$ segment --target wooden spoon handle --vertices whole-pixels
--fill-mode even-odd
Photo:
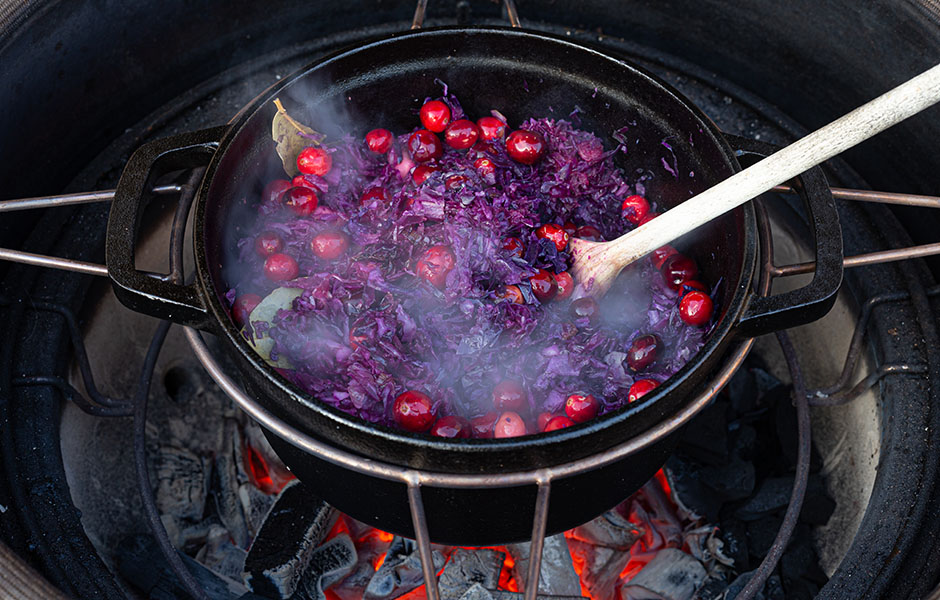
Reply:
[[[936,103],[940,98],[940,63],[930,69],[716,185],[669,210],[662,215],[612,242],[606,257],[617,265],[625,266],[658,248],[706,223],[757,196]]]

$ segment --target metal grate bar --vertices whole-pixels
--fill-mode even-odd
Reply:
[[[0,201],[0,213],[36,209],[51,208],[109,201],[113,200],[116,189],[41,197],[37,197]],[[178,185],[165,185],[152,188],[152,193],[160,195],[178,193],[182,188]]]

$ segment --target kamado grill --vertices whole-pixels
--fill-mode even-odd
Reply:
[[[364,428],[328,411],[311,423],[277,396],[288,386],[236,351],[238,337],[212,321],[213,294],[184,279],[194,255],[203,287],[211,280],[212,244],[185,234],[191,205],[197,232],[214,228],[212,190],[240,177],[223,156],[229,147],[255,157],[264,137],[242,134],[270,120],[261,89],[288,90],[292,79],[276,82],[313,60],[355,71],[374,81],[368,69],[386,53],[402,74],[388,78],[396,90],[424,60],[486,61],[472,49],[476,37],[517,61],[501,68],[538,71],[552,83],[553,48],[571,49],[564,77],[583,87],[607,75],[579,62],[586,46],[649,71],[688,98],[729,158],[716,177],[769,151],[936,62],[940,41],[937,14],[931,6],[904,2],[882,15],[831,5],[802,15],[797,5],[756,4],[746,17],[730,7],[692,4],[630,8],[597,3],[520,5],[526,34],[503,26],[520,24],[514,4],[435,3],[427,24],[449,28],[406,33],[423,25],[425,5],[363,5],[353,26],[341,7],[285,4],[278,12],[243,6],[120,8],[101,20],[93,7],[0,6],[0,78],[9,83],[5,98],[3,179],[0,258],[25,265],[0,267],[4,342],[0,368],[3,456],[0,484],[1,580],[14,597],[387,598],[720,598],[923,598],[934,588],[939,570],[936,511],[938,335],[933,262],[906,260],[940,253],[935,234],[936,195],[935,108],[726,218],[723,231],[747,231],[736,245],[717,241],[718,253],[754,277],[726,339],[706,347],[714,356],[679,374],[644,414],[622,414],[553,438],[476,446],[476,459],[455,445]],[[122,301],[140,311],[211,330],[214,339],[127,311],[99,279],[110,273]],[[855,57],[837,29],[886,42]],[[117,54],[96,34],[109,20],[126,35]],[[434,57],[395,56],[402,48],[434,55],[434,41],[462,43]],[[76,124],[57,106],[67,96],[87,114]],[[671,100],[646,94],[636,91],[668,121]],[[769,338],[751,336],[816,320],[834,306],[825,319]],[[28,63],[62,65],[48,76]],[[715,167],[699,156],[696,172]]]

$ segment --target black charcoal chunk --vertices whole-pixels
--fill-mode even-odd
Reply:
[[[735,456],[728,462],[720,466],[707,466],[702,469],[701,478],[704,485],[714,491],[721,500],[725,502],[747,498],[753,492],[755,484],[755,470],[753,464],[749,461],[745,461]]]
[[[747,529],[744,523],[737,519],[728,519],[722,523],[719,529],[721,537],[724,542],[723,552],[734,561],[734,567],[737,572],[742,572],[749,569],[749,559],[747,539]]]
[[[835,501],[830,498],[826,490],[824,481],[821,476],[814,474],[809,477],[807,490],[802,508],[800,514],[800,521],[813,525],[825,525],[835,510],[836,505]]]
[[[292,597],[293,600],[325,600],[324,590],[350,573],[356,564],[357,556],[355,547],[349,536],[345,534],[340,534],[315,550],[310,559],[309,564],[303,575],[300,585]]]
[[[297,480],[284,487],[251,546],[245,564],[244,580],[255,593],[275,599],[287,599],[295,592],[317,546],[336,521],[338,514],[331,506],[311,493],[309,489]]]
[[[758,444],[757,443],[757,432],[755,428],[746,424],[740,424],[732,433],[732,452],[740,459],[746,461],[753,461],[757,453]]]
[[[505,557],[503,553],[489,549],[470,549],[458,548],[451,555],[443,571],[439,577],[438,584],[441,597],[446,600],[456,600],[467,591],[470,586],[476,583],[487,589],[495,589],[498,585],[500,573]]]
[[[737,371],[730,380],[726,389],[731,402],[732,409],[739,414],[746,414],[752,412],[755,408],[758,395],[758,386],[752,369],[742,368]]]
[[[766,555],[772,545],[782,523],[782,519],[777,517],[766,517],[758,520],[751,521],[746,523],[747,531],[748,549],[755,565]]]
[[[694,457],[697,461],[711,465],[720,465],[726,462],[728,458],[728,450],[726,404],[713,402],[701,411],[683,430],[679,450],[687,456]]]
[[[424,583],[421,561],[416,543],[412,540],[396,536],[390,546],[384,562],[372,578],[366,588],[363,598],[367,600],[377,599],[391,600],[411,591]],[[439,551],[434,550],[432,554],[435,574],[443,567],[446,559]]]
[[[754,600],[787,600],[779,577],[776,575],[771,575],[764,585],[762,589],[754,596]],[[738,576],[729,586],[724,600],[735,600],[753,575],[755,571],[751,571]]]
[[[793,485],[793,476],[789,477],[780,477],[768,478],[761,482],[756,493],[743,505],[734,512],[736,517],[745,521],[752,521],[776,513],[788,505]]]
[[[726,589],[729,583],[722,577],[715,577],[709,576],[695,594],[692,600],[722,600]]]
[[[717,494],[703,485],[702,478],[702,472],[700,467],[675,454],[667,460],[664,469],[664,473],[671,488],[673,499],[684,508],[705,518],[710,521],[716,521],[722,503]]]
[[[149,535],[138,534],[126,537],[119,543],[117,551],[119,572],[122,577],[148,598],[155,600],[174,600],[190,597],[163,555],[153,537]],[[179,556],[188,570],[195,578],[210,597],[219,600],[233,600],[242,596],[249,591],[241,583],[219,576],[184,554],[179,552]]]
[[[562,534],[545,538],[543,546],[538,592],[544,594],[580,596],[581,590],[579,578],[575,573],[566,539]],[[522,592],[527,584],[528,569],[531,544],[527,542],[508,546],[507,549],[514,559],[513,574],[520,585]]]
[[[646,598],[667,598],[671,600],[692,600],[697,590],[705,581],[706,571],[702,563],[690,555],[676,548],[667,548],[659,551],[653,559],[635,576],[621,588],[621,599],[628,600]]]

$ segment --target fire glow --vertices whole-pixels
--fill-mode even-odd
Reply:
[[[592,542],[586,542],[586,530],[578,528],[565,532],[564,538],[568,545],[572,566],[579,580],[582,595],[593,600],[610,600],[631,597],[621,592],[621,588],[632,581],[663,549],[672,548],[694,554],[684,534],[693,531],[702,532],[702,522],[694,515],[689,515],[671,498],[671,489],[661,469],[644,487],[612,510],[622,517],[633,543],[612,563],[608,561],[601,564],[591,554]],[[386,561],[389,547],[395,538],[393,534],[366,527],[344,515],[340,515],[322,544],[342,534],[350,536],[359,552],[368,560],[376,573]],[[495,590],[519,593],[524,591],[524,583],[514,571],[516,559],[510,546],[485,547],[504,556]],[[349,600],[363,595],[365,591],[348,589],[344,578],[325,590],[327,600]],[[423,584],[396,596],[405,600],[423,600],[427,595]],[[458,547],[435,547],[450,561]],[[619,575],[601,571],[600,567],[609,570],[612,564],[618,565]],[[446,563],[438,570],[439,577],[446,567]],[[462,548],[466,550],[483,550],[480,548]]]

